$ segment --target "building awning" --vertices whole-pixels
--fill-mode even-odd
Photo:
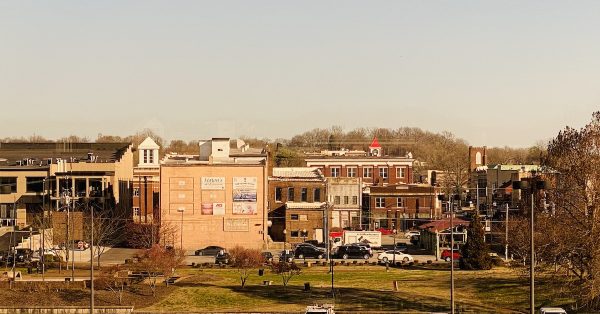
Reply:
[[[40,195],[22,195],[17,201],[17,203],[30,204],[34,204],[43,203],[43,197]]]

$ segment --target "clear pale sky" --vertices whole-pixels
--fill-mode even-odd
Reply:
[[[75,134],[95,139],[98,133],[127,135],[144,128],[152,128],[167,139],[181,138],[187,140],[223,136],[287,137],[317,127],[341,126],[347,130],[357,127],[418,127],[433,131],[450,131],[474,145],[503,146],[528,146],[555,136],[565,126],[581,127],[591,119],[592,112],[600,109],[600,1],[243,1],[0,1],[0,137],[39,135],[54,138]]]

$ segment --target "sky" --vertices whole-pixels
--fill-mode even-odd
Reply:
[[[15,1],[0,1],[0,137],[37,135],[55,139],[73,134],[95,139],[98,134],[128,135],[148,127],[165,138],[189,140],[228,136],[232,137],[287,138],[311,129],[341,126],[345,131],[360,127],[416,127],[435,132],[448,131],[474,145],[526,147],[555,137],[564,126],[582,127],[600,107],[600,18],[600,1],[186,1]]]

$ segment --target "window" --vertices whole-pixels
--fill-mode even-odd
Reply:
[[[363,177],[366,178],[371,178],[372,176],[372,168],[370,167],[367,167],[363,168]]]
[[[382,197],[376,197],[375,200],[375,207],[378,208],[384,208],[385,206],[385,199]]]
[[[379,167],[379,176],[382,178],[387,178],[388,176],[388,171],[387,167]]]
[[[339,205],[340,203],[340,198],[341,200],[340,196],[335,196],[334,199],[334,204]]]
[[[313,201],[316,202],[320,202],[321,200],[321,192],[320,188],[315,188],[313,192]]]
[[[306,214],[302,214],[300,215],[299,216],[299,220],[302,221],[308,221],[308,216]]]
[[[148,163],[148,150],[143,150],[143,163]]]
[[[297,214],[291,214],[290,216],[290,220],[299,220],[299,215]]]
[[[44,182],[45,178],[43,177],[27,177],[26,180],[26,192],[31,193],[40,193],[44,192]]]
[[[291,237],[299,237],[299,231],[297,230],[293,231],[291,231],[290,234]]]
[[[357,205],[358,203],[358,196],[353,196],[352,199],[352,203],[353,205]]]
[[[290,188],[292,187],[288,188],[288,192],[287,201],[293,202],[294,200],[294,188]]]
[[[350,177],[356,177],[357,175],[357,168],[355,167],[351,167],[347,168],[347,174],[348,172],[347,176]]]
[[[148,157],[149,162],[147,163],[154,163],[154,156],[153,151],[149,150],[147,150],[149,156]]]
[[[0,177],[0,194],[7,194],[16,193],[17,191],[17,177]]]
[[[135,217],[139,217],[140,215],[140,208],[138,207],[133,207],[133,216]]]
[[[404,203],[404,199],[400,197],[398,197],[397,200],[397,207],[405,207]]]
[[[349,196],[344,196],[344,204],[349,204]]]
[[[133,191],[133,196],[135,197],[139,197],[139,188],[134,188]]]
[[[275,190],[275,200],[276,202],[280,202],[282,201],[281,197],[282,199],[282,188],[280,187],[276,187]]]
[[[398,167],[400,168],[396,168],[396,177],[399,178],[404,178],[405,176],[405,168],[403,167]]]
[[[301,188],[301,200],[302,202],[306,202],[308,201],[307,188]]]
[[[339,177],[340,175],[340,167],[334,167],[330,168],[331,170],[331,177]]]

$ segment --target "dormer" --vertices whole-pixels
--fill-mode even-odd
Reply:
[[[160,146],[156,144],[152,138],[148,137],[138,146],[139,160],[138,167],[159,167],[159,152]]]

